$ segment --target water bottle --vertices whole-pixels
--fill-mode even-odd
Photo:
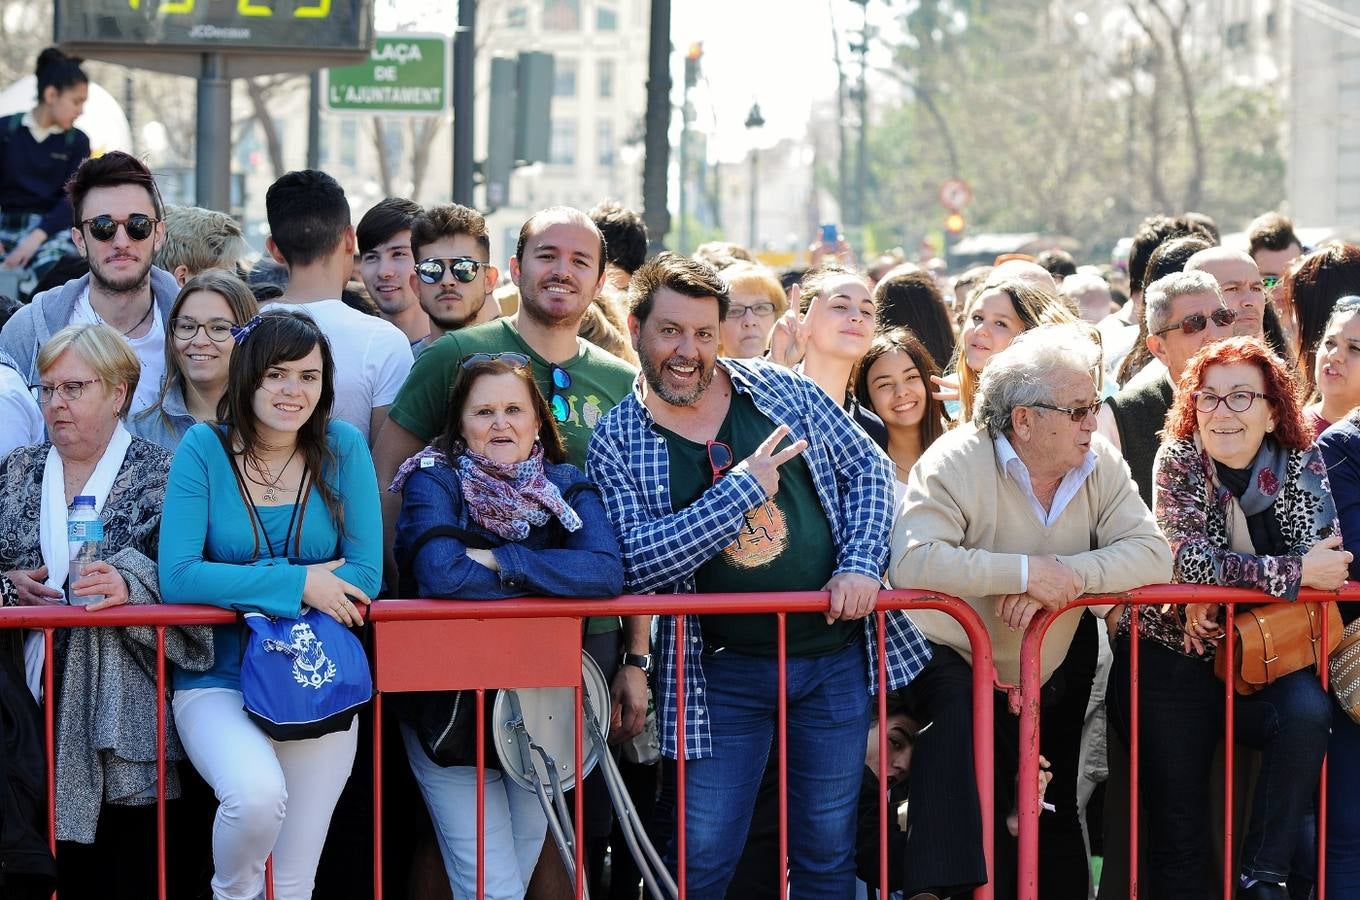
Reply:
[[[80,578],[84,566],[101,559],[103,552],[103,524],[95,511],[96,501],[94,496],[80,495],[75,498],[67,520],[69,571],[67,583],[67,600],[72,605],[87,605],[103,600],[103,595],[76,596],[70,586]]]

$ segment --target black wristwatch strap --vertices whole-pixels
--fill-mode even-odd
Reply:
[[[646,674],[651,672],[652,656],[649,654],[636,654],[625,651],[622,655],[621,665],[630,665],[642,669]]]

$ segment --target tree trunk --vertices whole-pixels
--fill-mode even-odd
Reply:
[[[281,137],[269,109],[270,92],[279,83],[266,87],[259,79],[251,78],[245,80],[248,95],[250,99],[255,118],[258,122],[265,138],[267,151],[274,180],[281,177],[286,171]]]
[[[385,139],[385,123],[379,116],[375,116],[371,119],[372,125],[372,135],[378,161],[380,186],[384,197],[394,196],[392,185],[393,175],[393,161],[389,156],[387,143]]]

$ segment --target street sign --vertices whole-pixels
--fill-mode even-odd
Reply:
[[[940,185],[938,197],[941,204],[944,208],[953,212],[959,212],[971,202],[972,196],[971,190],[967,182],[959,178],[951,178],[946,180]]]
[[[332,112],[433,115],[443,113],[447,106],[448,43],[444,36],[401,34],[377,35],[368,60],[357,65],[329,69],[327,74],[326,105]]]

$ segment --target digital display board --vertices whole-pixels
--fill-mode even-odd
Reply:
[[[372,46],[372,0],[55,0],[55,36],[58,44],[85,47],[94,46],[176,52],[287,52],[307,54],[365,50]]]

